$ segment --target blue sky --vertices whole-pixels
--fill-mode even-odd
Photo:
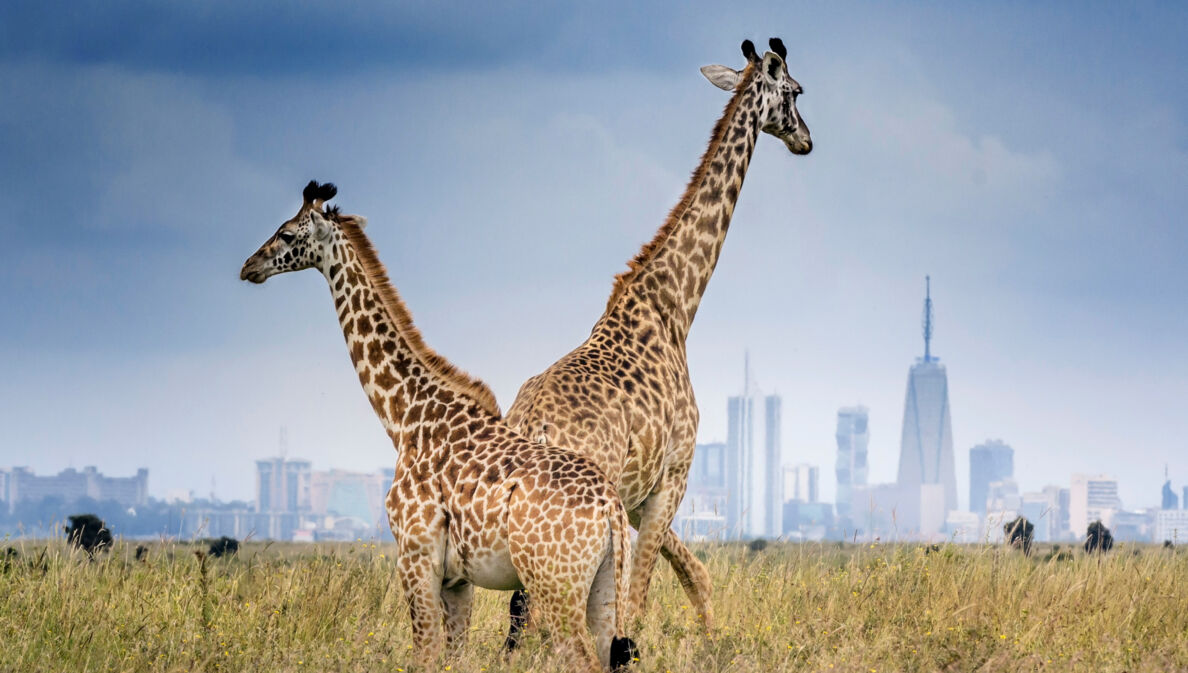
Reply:
[[[924,274],[932,274],[937,320],[934,350],[948,366],[960,490],[966,496],[968,447],[993,436],[1014,445],[1020,485],[1029,490],[1082,471],[1116,474],[1127,507],[1155,504],[1165,462],[1177,486],[1188,482],[1188,339],[1188,227],[1188,94],[1183,86],[1188,10],[1168,4],[1123,5],[747,3],[658,6],[515,3],[488,10],[433,2],[338,7],[327,3],[8,3],[0,11],[0,175],[11,204],[0,212],[4,264],[0,264],[0,466],[28,464],[41,473],[93,463],[114,474],[149,466],[154,494],[181,487],[251,498],[253,459],[274,453],[280,426],[288,428],[289,452],[324,466],[366,469],[393,463],[392,450],[357,386],[320,276],[307,271],[251,288],[237,279],[239,264],[298,206],[300,189],[310,178],[338,182],[342,209],[370,217],[372,238],[431,344],[493,387],[505,409],[521,383],[581,341],[600,312],[613,276],[652,234],[683,188],[726,98],[696,71],[707,62],[741,66],[740,40],[783,36],[816,147],[810,157],[792,157],[773,139],[761,138],[718,269],[690,337],[689,355],[706,441],[725,436],[725,397],[740,388],[746,347],[763,389],[783,395],[785,458],[822,465],[822,495],[832,498],[835,409],[860,402],[871,408],[873,481],[894,478],[907,369],[922,350],[919,325]]]

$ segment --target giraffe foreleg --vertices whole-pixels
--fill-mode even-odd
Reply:
[[[414,663],[423,670],[432,670],[444,650],[445,638],[443,627],[445,615],[442,597],[440,573],[434,571],[441,565],[434,564],[431,556],[423,554],[411,555],[402,555],[398,563],[405,599],[409,609]]]

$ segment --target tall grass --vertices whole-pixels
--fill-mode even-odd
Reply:
[[[1120,546],[1104,557],[1055,557],[1042,545],[1030,559],[1015,551],[989,547],[942,546],[935,551],[912,545],[772,545],[757,553],[735,544],[697,547],[714,575],[716,626],[706,637],[670,570],[661,567],[654,578],[649,613],[635,635],[642,648],[641,671],[996,671],[1039,670],[1150,671],[1188,670],[1188,553],[1151,546]],[[411,646],[390,544],[245,544],[233,559],[199,558],[196,547],[179,544],[152,544],[146,562],[135,561],[135,543],[120,543],[93,562],[59,542],[14,544],[22,555],[6,566],[0,554],[0,670],[41,671],[406,671]],[[479,591],[469,643],[448,665],[452,671],[562,671],[535,635],[511,660],[502,655],[508,594]]]

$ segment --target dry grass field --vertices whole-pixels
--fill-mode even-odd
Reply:
[[[994,547],[943,546],[934,551],[915,545],[846,545],[830,544],[771,545],[758,553],[739,545],[699,547],[715,578],[717,625],[710,634],[702,634],[670,570],[661,568],[653,584],[650,613],[635,635],[643,650],[639,671],[1013,671],[1020,670],[1141,671],[1188,670],[1188,552],[1152,546],[1120,545],[1102,559],[1080,552],[1056,556],[1044,545],[1031,557]],[[200,561],[186,544],[154,544],[144,562],[134,560],[134,543],[120,543],[93,563],[59,543],[25,543],[12,543],[21,556],[0,562],[0,670],[22,671],[406,671],[410,642],[389,545],[365,543],[321,545],[247,543],[235,558]],[[470,641],[457,657],[439,668],[454,671],[562,671],[535,637],[511,660],[502,655],[507,594],[479,591]]]

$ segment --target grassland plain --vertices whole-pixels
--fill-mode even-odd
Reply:
[[[671,572],[662,565],[653,583],[650,612],[635,634],[643,649],[639,671],[1008,671],[1025,670],[1164,671],[1188,669],[1188,550],[1122,544],[1104,558],[1054,553],[1043,545],[1029,558],[1008,549],[974,546],[824,544],[770,545],[757,553],[741,545],[696,546],[714,577],[717,626],[706,638]],[[0,558],[0,671],[406,671],[411,644],[390,544],[362,542],[325,545],[247,543],[233,559],[198,559],[194,544],[153,543],[145,561],[135,561],[134,542],[121,542],[94,562],[58,542],[10,542],[21,556]],[[490,672],[563,670],[534,636],[520,654],[508,659],[501,654],[508,594],[478,591],[469,644],[437,670]]]

